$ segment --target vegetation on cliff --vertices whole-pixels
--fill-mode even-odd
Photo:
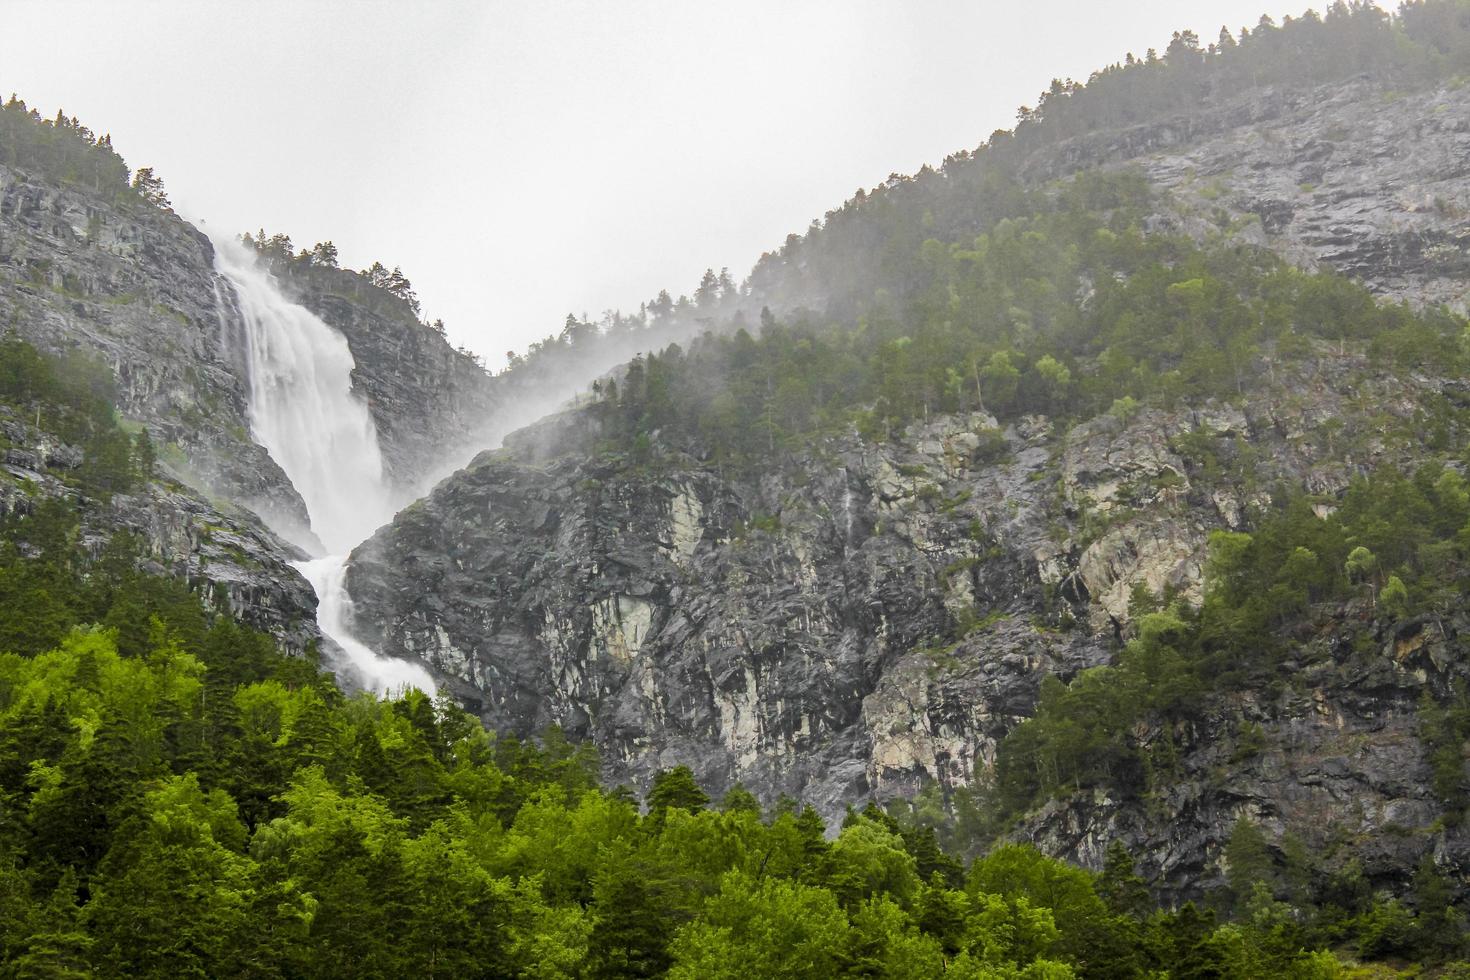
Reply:
[[[75,118],[59,110],[55,118],[49,121],[12,94],[0,109],[0,165],[39,170],[56,175],[59,180],[84,183],[95,191],[106,191],[123,198],[131,188],[128,166],[113,148],[110,134],[98,136]]]
[[[1314,340],[1366,348],[1378,362],[1412,370],[1429,364],[1448,371],[1465,361],[1465,321],[1450,313],[1377,303],[1367,289],[1329,272],[1303,274],[1264,249],[1143,231],[1155,200],[1140,177],[1125,172],[1080,175],[1048,193],[1014,189],[1014,213],[963,242],[926,238],[905,254],[891,240],[886,252],[905,269],[892,280],[876,279],[873,298],[852,320],[810,313],[778,318],[764,311],[759,332],[705,333],[684,349],[677,345],[635,361],[620,383],[601,386],[613,438],[629,444],[658,431],[667,439],[697,441],[719,457],[756,463],[779,447],[803,443],[826,428],[854,424],[867,436],[892,437],[911,421],[941,412],[987,411],[1006,422],[1031,413],[1084,419],[1114,409],[1125,413],[1143,405],[1240,398],[1257,375],[1312,356]]]

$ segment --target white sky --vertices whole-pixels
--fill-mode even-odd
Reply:
[[[1151,46],[1163,51],[1174,29],[1193,28],[1204,39],[1303,7],[1281,0],[886,0],[777,0],[718,5],[694,0],[527,0],[520,2],[374,2],[370,0],[94,0],[0,0],[0,99],[14,91],[49,117],[59,106],[113,141],[132,167],[155,166],[181,213],[232,230],[286,231],[300,245],[334,239],[347,266],[402,265],[429,316],[445,319],[452,337],[500,367],[504,353],[558,330],[566,313],[635,308],[662,288],[691,293],[703,268],[727,266],[741,280],[759,255],[863,187],[975,146],[1057,76],[1084,78],[1094,69]]]

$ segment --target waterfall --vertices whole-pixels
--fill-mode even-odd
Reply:
[[[257,264],[252,250],[232,239],[215,242],[217,271],[233,285],[244,329],[243,342],[249,377],[249,418],[253,436],[283,469],[306,504],[312,529],[330,553],[345,553],[392,517],[375,426],[365,403],[351,392],[351,373],[356,365],[345,338],[310,311],[286,298],[272,276]]]
[[[325,547],[329,556],[295,564],[318,594],[318,625],[348,657],[344,667],[361,686],[386,694],[412,685],[432,693],[436,687],[427,671],[417,664],[381,657],[349,633],[351,601],[345,590],[345,563],[350,550],[391,519],[394,511],[385,481],[375,425],[366,404],[352,392],[353,357],[344,337],[306,308],[287,299],[273,277],[257,263],[254,252],[233,238],[214,239],[216,272],[232,286],[242,330],[240,341],[249,379],[248,413],[252,436],[280,466],[305,502],[312,530]]]

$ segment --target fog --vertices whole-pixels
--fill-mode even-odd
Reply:
[[[50,115],[59,107],[113,139],[131,165],[156,167],[180,212],[219,233],[261,228],[289,233],[302,246],[331,238],[346,266],[399,265],[411,279],[429,318],[444,318],[452,340],[482,353],[489,367],[559,328],[566,315],[635,308],[658,291],[691,292],[703,269],[727,267],[740,279],[759,255],[863,187],[978,144],[1055,77],[1082,77],[1129,52],[1165,47],[1173,30],[1190,27],[1211,41],[1222,26],[1255,25],[1263,0],[1149,0],[1127,4],[1045,0],[1024,4],[937,2],[759,2],[721,6],[672,2],[557,3],[201,2],[80,3],[67,0],[6,0],[0,42],[0,85]]]

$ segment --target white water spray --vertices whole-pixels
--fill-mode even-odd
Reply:
[[[344,337],[310,311],[286,298],[272,276],[258,265],[253,252],[235,239],[215,239],[215,270],[232,285],[244,331],[242,341],[250,379],[249,416],[253,436],[280,466],[305,501],[312,528],[330,556],[295,564],[317,591],[319,628],[343,650],[355,680],[378,693],[392,693],[410,685],[432,693],[436,688],[428,672],[418,664],[380,657],[348,632],[351,602],[345,588],[345,561],[350,550],[393,516],[374,423],[365,403],[351,392],[354,360]]]

